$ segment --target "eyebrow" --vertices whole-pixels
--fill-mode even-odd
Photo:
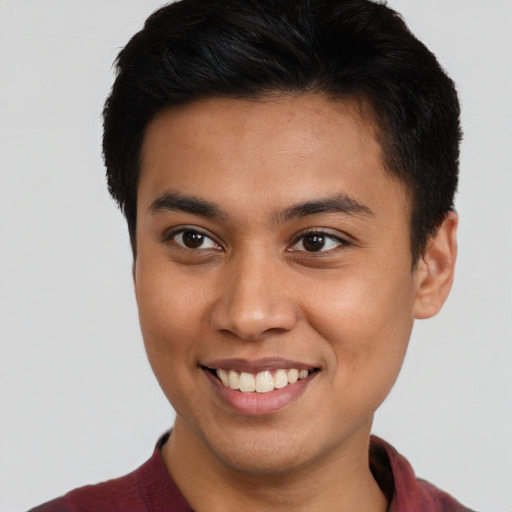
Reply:
[[[278,224],[287,222],[295,218],[324,213],[341,213],[353,216],[371,217],[375,214],[368,206],[363,204],[346,194],[341,193],[335,196],[298,203],[274,214],[272,220]],[[166,191],[155,199],[147,210],[154,215],[165,211],[180,211],[203,217],[224,219],[228,217],[227,213],[216,204],[200,198],[183,194],[176,191]]]
[[[367,206],[357,201],[348,195],[344,193],[321,199],[309,201],[292,206],[278,213],[275,217],[276,223],[283,223],[291,220],[297,217],[302,217],[324,213],[340,213],[353,216],[368,217],[374,216],[374,212]]]
[[[187,195],[174,191],[167,191],[155,199],[151,204],[148,210],[151,213],[156,214],[165,211],[180,211],[208,218],[224,218],[228,216],[223,210],[213,203],[196,197]]]

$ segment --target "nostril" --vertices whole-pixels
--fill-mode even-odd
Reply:
[[[299,316],[293,306],[288,303],[282,303],[280,304],[273,304],[266,309],[253,307],[251,311],[247,311],[252,306],[249,304],[234,306],[226,305],[219,305],[213,313],[212,318],[212,327],[217,331],[240,340],[251,341],[255,341],[273,336],[282,335],[289,332],[296,326]]]

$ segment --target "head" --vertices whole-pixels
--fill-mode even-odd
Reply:
[[[374,125],[387,172],[399,179],[407,189],[410,202],[410,248],[414,265],[422,254],[430,237],[452,209],[457,183],[460,132],[458,100],[453,83],[440,66],[435,57],[408,29],[399,15],[388,7],[366,0],[228,0],[220,2],[212,0],[185,0],[163,7],[148,18],[143,29],[130,40],[117,59],[117,77],[104,111],[104,154],[110,191],[126,216],[134,257],[136,253],[137,188],[139,181],[142,145],[148,124],[160,112],[168,107],[189,104],[201,99],[221,97],[257,100],[276,94],[322,93],[334,100],[353,100],[362,107]]]
[[[451,210],[456,186],[459,132],[458,105],[453,85],[432,55],[407,29],[400,17],[388,7],[364,0],[184,0],[158,10],[120,53],[116,81],[105,108],[104,150],[110,189],[126,216],[135,257],[134,278],[142,332],[152,368],[177,414],[174,436],[222,464],[240,472],[276,474],[303,467],[332,454],[350,458],[355,445],[364,451],[373,413],[391,389],[402,363],[414,320],[435,314],[448,294],[453,273],[455,223]],[[252,393],[251,386],[267,386],[271,377],[275,389]],[[294,370],[306,372],[294,383]]]

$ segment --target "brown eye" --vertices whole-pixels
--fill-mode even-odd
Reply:
[[[296,239],[295,243],[290,247],[289,251],[295,251],[312,253],[319,252],[326,252],[341,247],[350,245],[348,242],[336,236],[320,231],[316,232],[311,232],[304,234]]]
[[[183,230],[173,234],[171,238],[174,242],[184,248],[193,250],[202,249],[219,249],[218,244],[208,236],[201,232],[193,230]]]
[[[201,233],[192,231],[185,231],[182,235],[182,240],[184,245],[189,248],[194,249],[199,248],[203,244],[205,236]]]
[[[325,245],[325,236],[318,234],[312,234],[304,237],[303,241],[303,245],[305,250],[311,252],[320,251]]]

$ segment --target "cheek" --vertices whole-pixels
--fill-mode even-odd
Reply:
[[[139,269],[136,285],[136,292],[141,330],[148,359],[161,388],[174,409],[182,415],[194,410],[201,395],[196,388],[197,384],[194,378],[197,371],[197,356],[202,340],[207,341],[207,337],[202,330],[202,312],[204,308],[200,302],[201,294],[191,286],[189,280],[178,275],[172,276],[168,271],[159,273],[156,266],[151,264],[149,272],[144,268]]]
[[[178,361],[192,364],[192,353],[197,348],[191,341],[201,339],[198,331],[204,323],[204,307],[201,301],[202,295],[192,284],[186,275],[169,272],[168,267],[164,272],[158,271],[158,265],[153,264],[150,269],[146,269],[141,262],[139,266],[136,285],[136,292],[141,329],[148,356],[156,373],[159,366],[177,366]]]
[[[342,280],[329,282],[328,286],[323,288],[323,293],[310,296],[310,303],[315,312],[311,317],[310,324],[330,343],[335,365],[344,369],[336,373],[336,378],[344,378],[349,374],[353,379],[362,381],[371,374],[374,379],[378,377],[384,381],[388,379],[394,381],[403,361],[413,324],[413,278],[406,272],[392,276],[381,273],[358,275],[354,273]]]

